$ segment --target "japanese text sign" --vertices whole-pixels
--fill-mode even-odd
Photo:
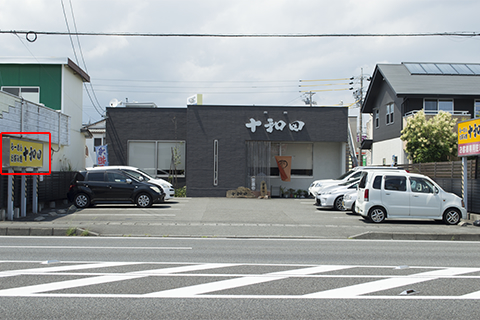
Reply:
[[[98,166],[108,166],[108,152],[106,144],[105,146],[99,146],[95,147],[95,148],[97,163]]]
[[[275,130],[279,131],[283,131],[287,124],[284,120],[275,121],[271,118],[267,118],[267,123],[264,125],[266,132],[271,133]],[[302,130],[305,125],[306,124],[302,121],[297,120],[288,124],[288,129],[293,132],[298,132]],[[246,127],[250,129],[252,133],[256,133],[257,127],[262,127],[262,122],[253,118],[248,119],[250,122],[245,124]]]
[[[458,123],[458,155],[459,157],[475,155],[480,155],[480,118],[462,122]]]
[[[36,168],[39,168],[43,166],[43,161],[44,157],[43,152],[43,144],[41,143],[24,140],[13,138],[3,137],[2,144],[2,167]]]

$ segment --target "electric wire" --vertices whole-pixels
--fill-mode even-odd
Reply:
[[[441,32],[419,33],[348,33],[326,34],[307,34],[303,33],[293,34],[276,34],[260,33],[256,34],[214,33],[146,33],[124,32],[77,32],[73,33],[69,32],[47,31],[41,31],[9,30],[0,30],[0,33],[25,34],[26,36],[31,35],[52,35],[63,36],[67,35],[88,36],[102,36],[125,37],[189,37],[212,38],[337,38],[360,37],[443,37],[447,36],[466,37],[476,37],[480,36],[480,32]]]
[[[83,84],[88,97],[92,104],[95,110],[99,115],[103,117],[104,113],[100,104],[97,98],[91,82],[90,83],[91,89],[94,97],[98,105],[98,108],[93,100],[88,88],[87,84],[84,82]],[[77,34],[77,41],[80,54],[86,72],[88,73],[88,71],[84,57],[80,42],[79,36]],[[72,35],[69,35],[70,41],[77,65],[81,66],[80,65],[72,37]],[[64,16],[65,21],[68,32],[71,33],[67,17],[63,0],[61,0],[62,9]],[[77,27],[72,5],[71,0],[69,0],[70,10],[75,30],[77,33]]]

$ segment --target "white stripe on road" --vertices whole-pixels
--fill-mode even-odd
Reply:
[[[334,289],[303,295],[304,298],[352,298],[371,293],[390,289],[403,286],[437,279],[439,278],[480,271],[478,268],[448,268],[439,270],[424,272],[402,277],[396,277],[375,281]]]
[[[144,295],[147,297],[194,297],[194,296],[212,292],[241,287],[250,285],[263,283],[287,278],[296,275],[304,275],[338,270],[351,268],[351,266],[316,266],[313,267],[275,272],[261,275],[251,276],[213,282],[168,290],[146,294]]]
[[[0,248],[29,249],[86,249],[108,249],[114,250],[112,249],[119,250],[192,250],[192,247],[117,247],[95,246],[0,246]]]
[[[132,213],[131,210],[127,210],[129,211],[125,213],[121,212],[115,213],[99,213],[95,212],[83,213],[75,213],[67,215],[69,216],[74,216],[76,215],[84,217],[91,215],[98,216],[134,216],[138,217],[142,216],[151,217],[153,216],[158,217],[174,217],[177,215],[173,214],[169,214],[153,213],[155,212],[144,214],[146,213]],[[166,208],[161,210],[181,210],[179,209],[169,209]],[[118,211],[122,211],[120,210],[115,210]],[[107,209],[110,210],[112,209]]]
[[[0,296],[28,296],[36,293],[43,292],[74,288],[86,286],[113,282],[127,280],[144,277],[146,277],[142,275],[110,275],[106,276],[103,276],[87,278],[57,282],[37,285],[27,286],[23,287],[0,290]]]
[[[62,266],[46,267],[26,269],[12,270],[0,272],[0,277],[14,276],[18,275],[47,273],[60,272],[81,270],[90,269],[103,268],[121,266],[129,265],[142,264],[139,262],[105,262],[101,263],[95,263],[81,264]]]
[[[152,270],[146,270],[142,271],[132,272],[132,274],[140,274],[157,275],[177,273],[188,272],[211,269],[229,267],[236,266],[239,264],[230,264],[212,263],[207,264],[190,265],[178,267],[164,268]]]

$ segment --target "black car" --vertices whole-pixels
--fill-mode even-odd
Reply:
[[[99,203],[134,203],[141,207],[150,207],[154,203],[158,203],[163,202],[165,195],[163,190],[157,186],[146,182],[140,181],[122,171],[109,169],[101,170],[88,170],[77,172],[70,186],[68,193],[68,198],[77,208],[84,208]]]

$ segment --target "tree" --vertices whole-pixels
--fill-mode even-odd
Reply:
[[[408,158],[415,163],[437,162],[446,161],[451,157],[457,156],[457,134],[454,130],[456,121],[449,113],[441,111],[431,119],[427,120],[423,109],[407,121],[406,127],[401,132],[401,140],[406,141],[406,145],[405,150],[408,154]]]

